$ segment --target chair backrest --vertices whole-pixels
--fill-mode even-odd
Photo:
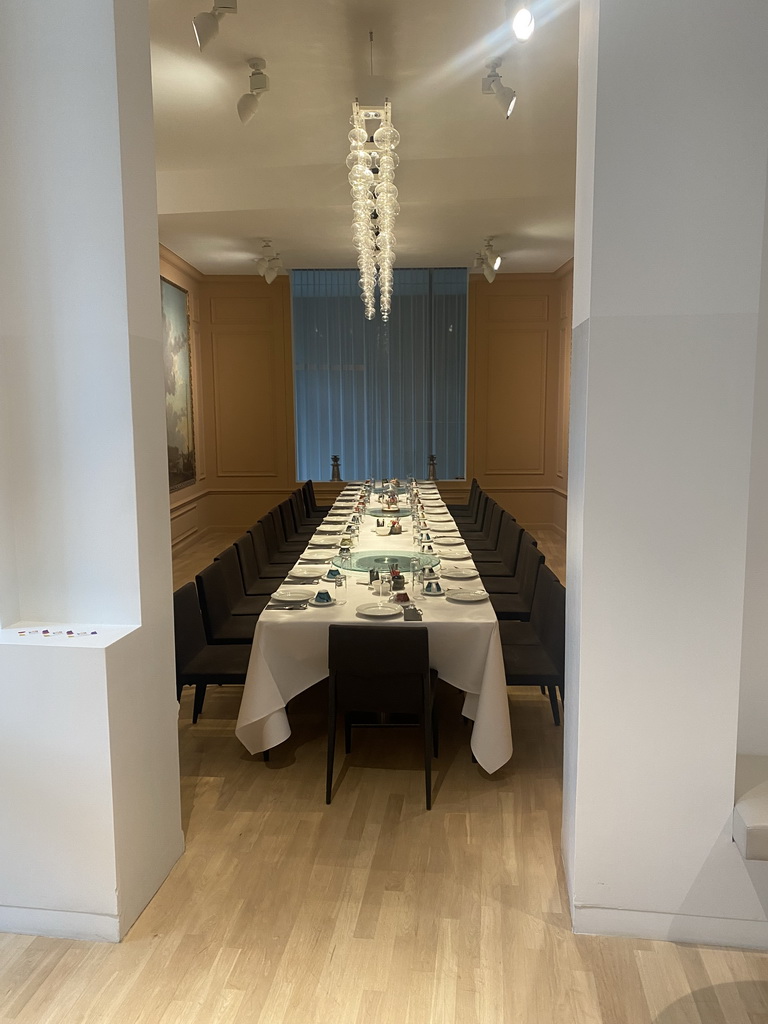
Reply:
[[[269,571],[271,559],[266,539],[265,521],[268,517],[263,517],[248,530],[252,543],[259,573],[264,574]]]
[[[206,635],[199,602],[197,589],[194,583],[189,582],[178,589],[173,596],[175,653],[176,672],[181,672],[194,656],[207,645]]]
[[[287,500],[280,503],[275,509],[271,510],[269,514],[274,523],[276,533],[279,543],[283,544],[295,539],[296,532],[293,521],[293,518],[290,506],[290,502]]]
[[[511,575],[516,575],[521,541],[524,532],[522,528],[510,514],[504,512],[500,526],[498,546],[502,558]]]
[[[231,609],[224,571],[219,562],[214,562],[203,569],[196,577],[196,581],[205,631],[209,641],[229,619],[231,615]]]
[[[328,658],[330,686],[334,687],[339,707],[357,711],[388,711],[402,713],[423,712],[429,688],[429,647],[427,626],[410,626],[405,628],[371,625],[331,625],[329,629]]]
[[[258,521],[261,525],[269,561],[279,561],[284,559],[279,550],[280,544],[283,543],[278,533],[278,525],[280,518],[278,511],[273,509],[264,516]]]
[[[485,531],[488,541],[494,548],[498,546],[501,524],[504,511],[492,498],[489,503],[490,511],[487,522],[487,528]]]
[[[552,579],[548,586],[549,594],[547,605],[547,610],[541,635],[545,647],[550,657],[556,666],[562,679],[564,674],[565,622],[565,588],[559,580],[550,572]],[[539,571],[539,576],[546,567],[542,566]]]
[[[544,555],[538,550],[535,540],[526,530],[522,537],[518,562],[518,569],[516,576],[520,582],[519,593],[520,597],[528,608],[532,607],[537,581],[539,567],[544,561]]]
[[[233,544],[232,545],[215,556],[214,561],[220,565],[223,570],[229,605],[232,607],[246,596],[237,553]]]
[[[304,486],[309,502],[308,510],[312,515],[319,506],[317,505],[315,493],[312,479],[308,479],[305,483]]]
[[[252,534],[246,533],[237,539],[234,544],[239,564],[241,576],[246,592],[250,590],[260,579],[259,569],[254,548]]]
[[[299,490],[292,492],[288,500],[292,516],[293,527],[295,531],[300,530],[305,524],[307,518],[306,513],[303,509]]]
[[[542,564],[539,568],[535,591],[531,610],[530,623],[540,641],[545,644],[549,624],[550,599],[552,592],[553,586],[560,583],[546,564]]]

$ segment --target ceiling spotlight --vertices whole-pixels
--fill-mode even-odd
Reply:
[[[220,17],[224,14],[237,13],[237,0],[215,0],[211,11],[198,14],[193,19],[193,28],[198,46],[201,51],[218,33]]]
[[[248,123],[254,116],[257,110],[260,96],[269,89],[269,80],[264,71],[267,62],[261,58],[253,58],[247,62],[252,71],[249,80],[250,91],[239,98],[237,105],[238,116],[243,124]]]
[[[276,278],[280,270],[284,269],[281,261],[280,254],[275,252],[272,248],[272,243],[270,239],[264,239],[262,246],[262,256],[253,258],[256,265],[256,270],[259,275],[264,277],[267,284],[271,284]]]
[[[504,110],[508,120],[515,106],[517,97],[514,89],[503,85],[498,69],[501,64],[501,59],[495,59],[487,65],[489,74],[482,79],[482,94],[494,95]]]
[[[516,38],[520,41],[525,41],[529,39],[533,33],[535,26],[535,21],[533,16],[525,3],[518,0],[511,0],[507,5],[507,11],[511,24],[512,30]]]
[[[494,240],[492,236],[484,240],[483,249],[475,254],[473,270],[482,270],[487,282],[492,284],[502,263],[502,257],[493,250],[492,244]]]

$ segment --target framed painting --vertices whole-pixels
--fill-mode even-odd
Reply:
[[[188,295],[187,291],[161,277],[161,294],[165,383],[167,440],[169,483],[171,492],[192,484],[196,481],[195,451],[193,417],[191,359]]]

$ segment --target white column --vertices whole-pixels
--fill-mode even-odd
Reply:
[[[564,849],[575,930],[768,946],[768,864],[746,868],[731,840],[746,562],[754,381],[758,346],[766,343],[760,304],[768,151],[768,5],[736,0],[726,8],[714,0],[582,0],[569,520]]]
[[[147,5],[130,0],[27,0],[4,11],[0,48],[0,132],[2,151],[0,281],[0,747],[0,929],[118,940],[155,892],[182,850],[172,637],[170,553]],[[65,630],[57,637],[18,635],[23,625]]]

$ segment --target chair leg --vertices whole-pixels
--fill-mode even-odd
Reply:
[[[437,709],[436,704],[433,703],[431,719],[433,743],[433,754],[436,759],[438,756],[439,743],[438,722]]]
[[[432,801],[431,766],[433,740],[432,731],[432,716],[429,714],[424,716],[424,756],[425,778],[426,800],[426,809],[431,811]]]
[[[334,761],[336,724],[336,707],[335,694],[333,690],[333,682],[330,683],[328,722],[327,753],[326,790],[326,805],[331,803]]]
[[[269,762],[270,758],[270,750],[266,748],[263,752],[263,761],[265,762]]]
[[[555,685],[550,685],[547,687],[550,703],[552,710],[554,723],[557,727],[560,725],[560,717],[557,696],[557,689]]]
[[[195,686],[195,691],[192,721],[194,725],[197,721],[199,716],[202,711],[206,693],[207,682],[198,682]]]

